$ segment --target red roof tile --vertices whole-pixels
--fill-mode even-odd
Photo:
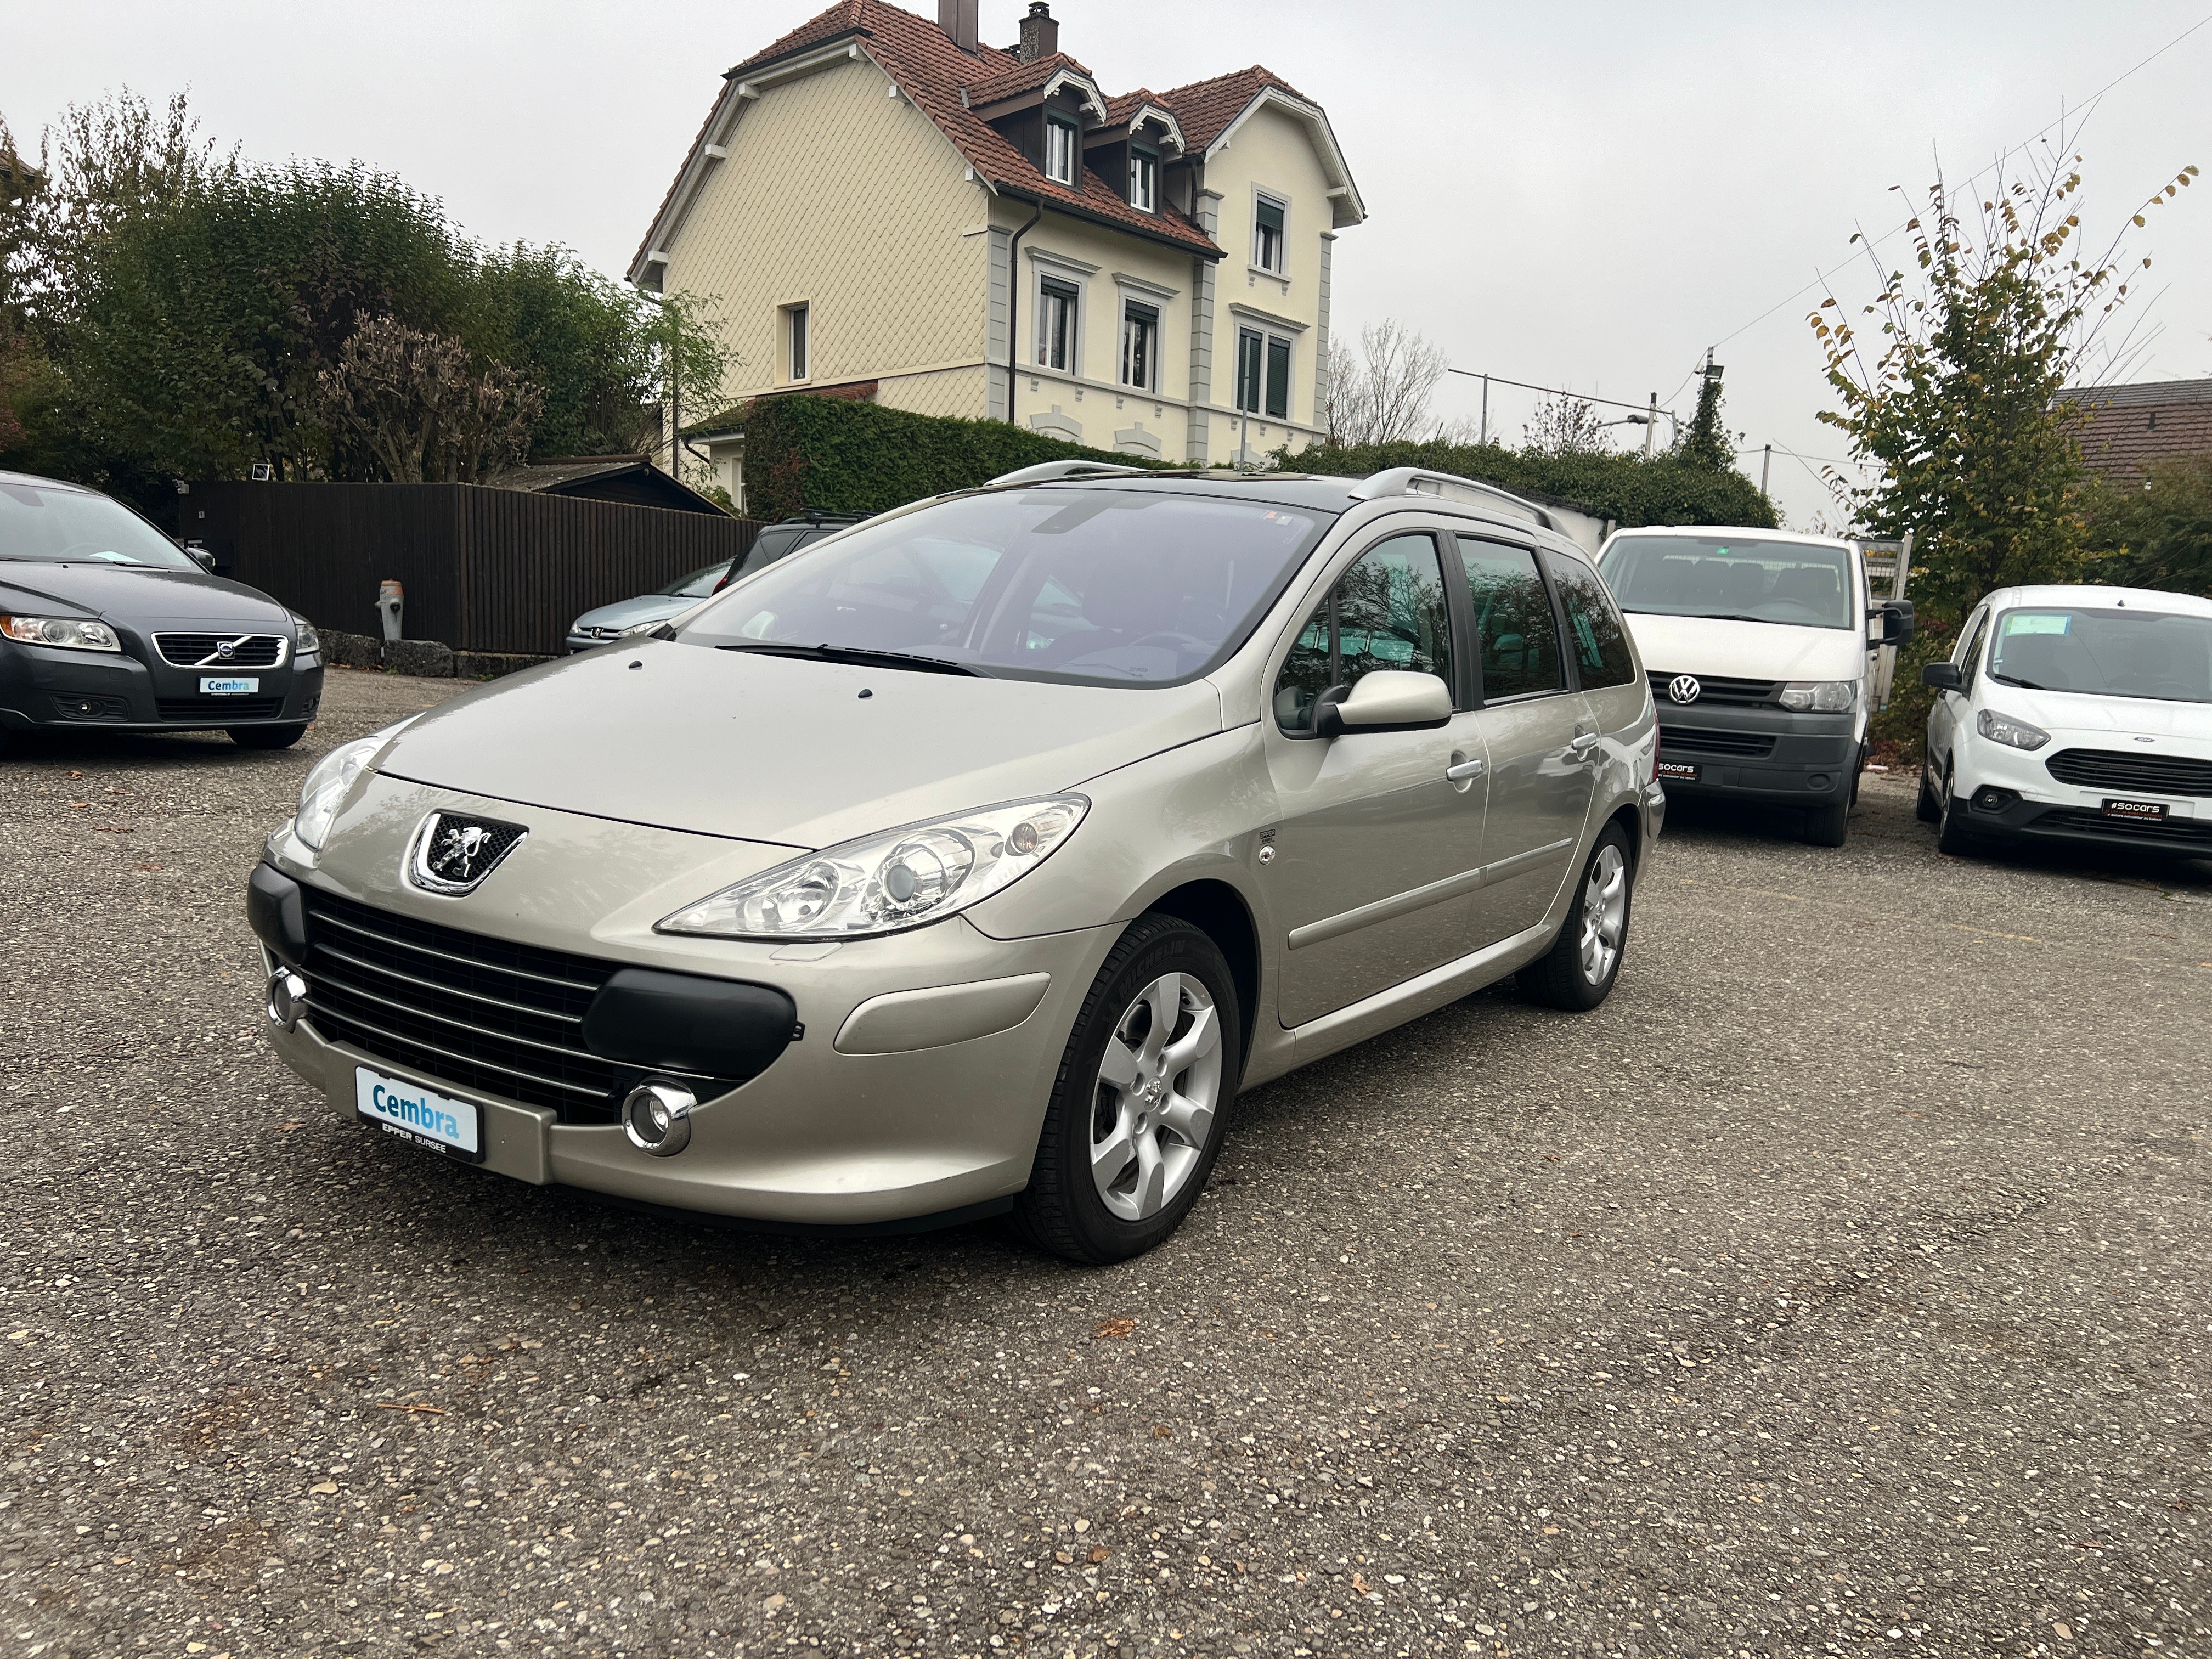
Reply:
[[[981,178],[1002,191],[1212,258],[1223,252],[1190,221],[1171,207],[1155,216],[1131,207],[1113,184],[1088,168],[1076,189],[1048,179],[1008,140],[963,102],[1008,96],[1043,82],[1058,66],[1090,76],[1080,63],[1064,53],[1026,65],[1012,52],[982,45],[974,55],[961,51],[934,21],[879,0],[842,0],[731,69],[725,78],[738,79],[771,63],[851,35],[946,136]],[[1173,112],[1194,151],[1211,143],[1266,85],[1302,96],[1265,68],[1255,66],[1162,94],[1139,91],[1110,101],[1109,119],[1123,118],[1141,102],[1151,101]],[[658,226],[691,161],[689,155],[653,220]],[[695,155],[708,134],[704,125],[690,154]],[[638,257],[650,250],[651,229]]]
[[[2106,480],[2124,489],[2140,488],[2149,467],[2160,462],[2212,454],[2212,379],[2069,389],[2061,401],[2073,406],[2075,430],[2089,468]]]

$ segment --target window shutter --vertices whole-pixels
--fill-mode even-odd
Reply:
[[[1291,345],[1287,340],[1271,338],[1267,342],[1267,381],[1266,413],[1272,417],[1288,419],[1291,357]]]

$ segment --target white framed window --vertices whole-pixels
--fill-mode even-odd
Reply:
[[[1149,391],[1157,390],[1159,312],[1154,306],[1131,300],[1124,301],[1121,336],[1121,379],[1125,385]]]
[[[1286,271],[1285,202],[1262,193],[1255,196],[1252,263],[1261,269],[1280,274]]]
[[[1132,206],[1147,213],[1158,213],[1159,170],[1158,159],[1155,152],[1133,147],[1129,149],[1127,200]]]
[[[1074,185],[1078,176],[1079,132],[1074,124],[1056,116],[1048,116],[1045,122],[1044,171],[1048,178],[1064,185]]]
[[[1074,364],[1080,290],[1073,284],[1050,277],[1041,278],[1038,289],[1036,362],[1042,367],[1072,372]]]
[[[787,380],[795,382],[805,381],[811,377],[811,306],[804,301],[781,307],[782,344]]]

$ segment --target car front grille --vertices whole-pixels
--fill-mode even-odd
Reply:
[[[1765,680],[1699,676],[1690,676],[1698,681],[1700,690],[1696,702],[1739,706],[1772,705],[1777,702],[1783,683]],[[1648,676],[1654,700],[1664,703],[1672,702],[1668,688],[1678,675],[1652,671]]]
[[[1662,756],[1671,756],[1679,752],[1760,759],[1772,754],[1776,740],[1772,734],[1740,732],[1661,725],[1660,750]]]
[[[303,889],[311,943],[301,969],[309,984],[309,1018],[322,1034],[410,1072],[556,1112],[564,1123],[616,1122],[622,1099],[647,1073],[592,1054],[583,1044],[580,1028],[591,1002],[619,964],[495,939],[394,915],[307,886]],[[700,1078],[692,1085],[702,1100],[735,1088],[738,1079]]]
[[[205,633],[156,633],[155,641],[164,660],[173,665],[216,669],[275,667],[283,660],[288,643],[284,636],[273,635],[235,635]],[[223,656],[221,648],[227,644],[232,647],[232,655]]]
[[[2050,757],[2045,767],[2057,781],[2080,787],[2121,791],[2142,791],[2162,796],[2212,797],[2212,761],[2167,755],[2069,748]]]
[[[2169,818],[2160,822],[2109,817],[2096,808],[2062,807],[2048,809],[2033,820],[2032,827],[2123,836],[2136,841],[2203,853],[2212,853],[2212,821]]]
[[[282,713],[284,700],[281,697],[214,696],[203,698],[156,699],[156,711],[161,720],[206,724],[222,724],[228,721],[273,719]]]

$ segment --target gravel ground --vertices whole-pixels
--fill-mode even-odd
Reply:
[[[2205,1012],[2212,979],[2212,868],[2091,857],[1939,858],[1901,783],[1873,780],[1845,851],[1795,845],[1786,829],[1680,808],[1643,885],[1620,988],[1594,1016],[1544,1013],[1489,992],[1249,1096],[1211,1189],[1178,1237],[1139,1262],[1085,1272],[1028,1254],[996,1225],[876,1241],[760,1237],[642,1217],[443,1163],[332,1120],[264,1044],[241,881],[314,752],[453,692],[453,684],[334,672],[324,721],[297,751],[255,755],[210,738],[23,744],[0,769],[8,993],[0,1291],[0,1631],[22,1655],[386,1653],[1287,1655],[2147,1653],[2212,1644],[2200,1530],[2208,1496]]]

